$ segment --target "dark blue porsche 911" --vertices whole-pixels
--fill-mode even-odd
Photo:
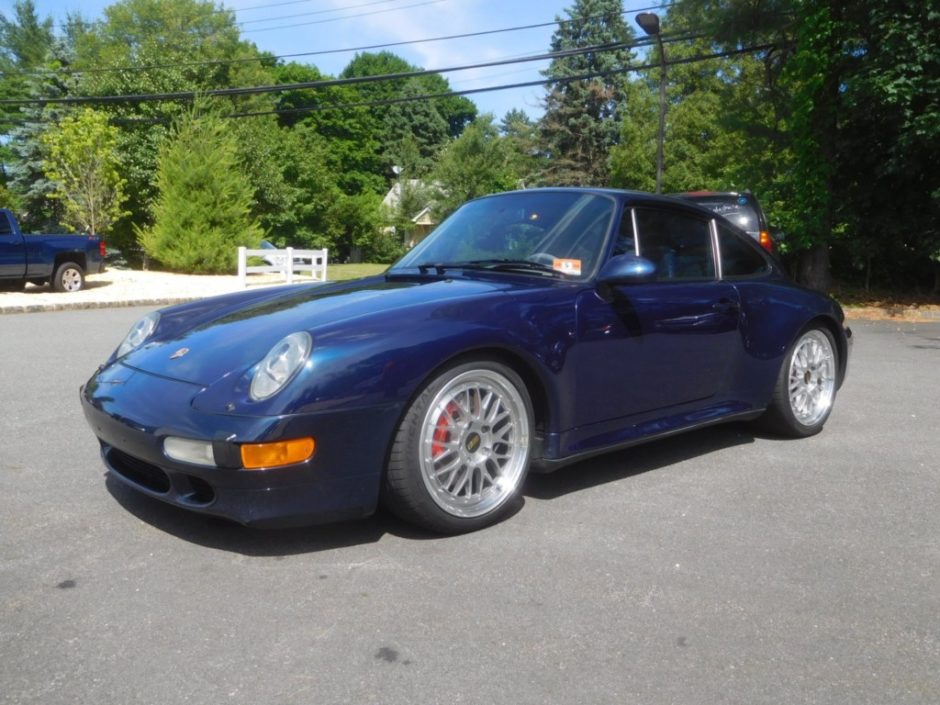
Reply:
[[[253,525],[294,525],[368,515],[382,502],[402,518],[441,533],[466,532],[494,523],[513,506],[528,471],[547,471],[586,457],[717,422],[759,418],[772,432],[799,437],[820,432],[845,375],[851,334],[835,301],[794,284],[751,238],[724,219],[690,203],[641,193],[586,189],[546,189],[496,195],[468,202],[382,276],[335,284],[307,284],[244,292],[164,309],[142,318],[82,390],[83,408],[113,478],[176,506]]]

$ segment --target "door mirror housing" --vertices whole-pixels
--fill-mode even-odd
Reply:
[[[602,267],[597,279],[598,285],[607,286],[623,285],[644,282],[653,279],[656,273],[656,265],[648,259],[632,254],[626,254],[613,257]]]

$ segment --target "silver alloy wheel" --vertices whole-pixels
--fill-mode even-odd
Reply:
[[[69,267],[60,272],[60,280],[63,291],[72,292],[79,291],[82,286],[82,277],[80,271],[74,267]]]
[[[807,332],[798,340],[791,357],[788,378],[788,396],[791,411],[798,422],[806,426],[812,426],[824,418],[830,410],[834,398],[836,374],[834,349],[830,338],[820,330],[816,329]]]
[[[519,391],[506,377],[492,370],[476,369],[460,374],[446,384],[434,397],[421,424],[419,459],[422,479],[434,502],[449,515],[460,517],[479,517],[496,509],[512,496],[525,472],[528,463],[530,422],[526,405]]]

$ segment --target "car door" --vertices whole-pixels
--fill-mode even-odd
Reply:
[[[15,231],[7,213],[0,211],[0,277],[22,277],[25,273],[26,266],[25,249],[22,239]]]
[[[592,290],[581,293],[578,309],[579,374],[577,418],[584,424],[639,415],[665,416],[664,410],[692,404],[704,407],[727,386],[729,366],[739,350],[739,299],[734,285],[717,280],[713,218],[691,209],[654,203],[624,210],[613,255],[632,252],[649,259],[657,267],[653,279],[614,287],[610,291]]]

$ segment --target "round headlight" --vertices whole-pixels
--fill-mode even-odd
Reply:
[[[312,346],[312,338],[307,332],[298,332],[287,336],[274,345],[257,367],[250,385],[250,395],[253,400],[260,401],[268,398],[281,391],[308,359]]]
[[[139,320],[132,326],[117,350],[117,357],[121,357],[141,346],[150,336],[155,329],[159,320],[159,312],[152,312]]]

